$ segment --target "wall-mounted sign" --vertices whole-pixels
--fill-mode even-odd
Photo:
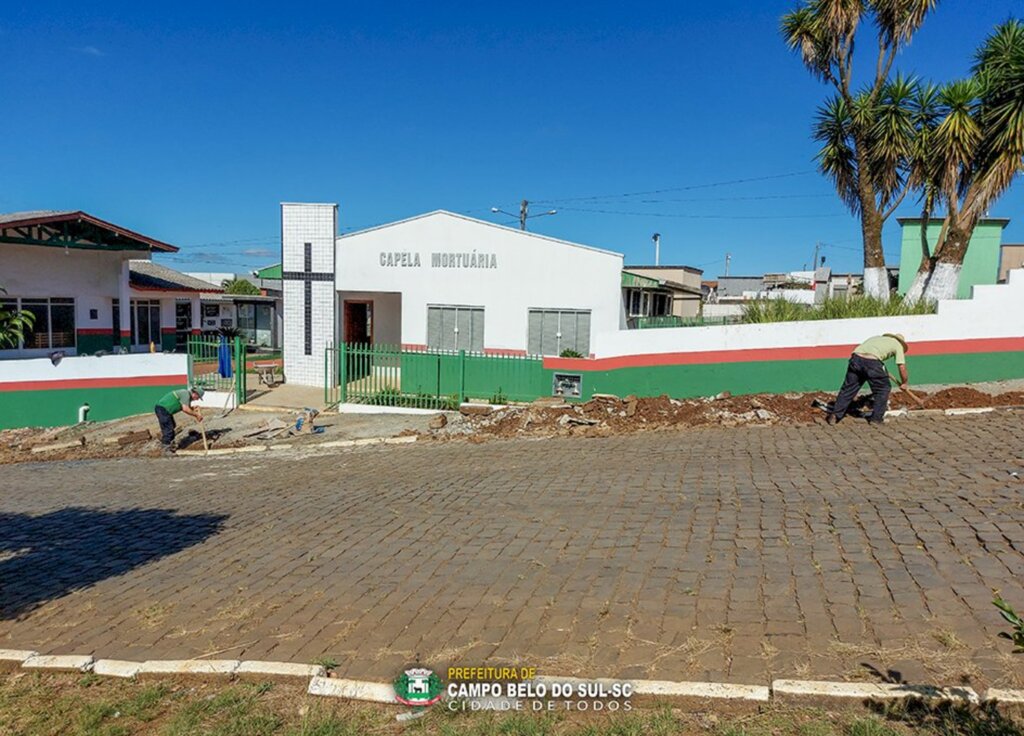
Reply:
[[[435,252],[430,254],[430,268],[495,269],[498,265],[496,254],[492,253],[479,253],[475,250],[466,252]],[[379,265],[386,268],[404,268],[409,267],[418,268],[422,267],[420,254],[416,252],[387,252],[379,252]]]

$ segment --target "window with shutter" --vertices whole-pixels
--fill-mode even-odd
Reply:
[[[484,308],[458,305],[428,305],[427,324],[427,347],[432,350],[455,351],[461,350],[482,352],[484,348]]]
[[[535,355],[556,356],[567,350],[573,350],[585,356],[589,355],[590,345],[590,310],[529,309],[528,314],[528,353]]]

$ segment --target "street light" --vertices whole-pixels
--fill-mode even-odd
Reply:
[[[520,229],[526,231],[526,221],[531,218],[543,216],[553,215],[557,214],[557,210],[553,209],[541,213],[529,214],[529,201],[524,199],[521,203],[520,211],[518,216],[496,207],[491,208],[492,213],[503,214],[514,218],[518,217],[520,225]]]

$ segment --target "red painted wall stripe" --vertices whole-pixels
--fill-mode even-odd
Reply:
[[[76,332],[81,335],[113,335],[113,330],[110,328],[80,328]]]
[[[608,370],[620,368],[768,361],[834,359],[848,358],[855,345],[843,345],[703,351],[631,355],[594,359],[544,358],[544,369],[586,371]],[[909,356],[923,355],[962,354],[1024,351],[1024,337],[1013,337],[911,342]]]
[[[123,377],[68,379],[41,381],[22,381],[0,382],[0,392],[75,389],[124,388],[146,386],[185,386],[189,380],[185,373],[180,375],[160,375],[133,377]]]

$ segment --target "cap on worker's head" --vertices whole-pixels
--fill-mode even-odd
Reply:
[[[898,333],[884,333],[883,337],[884,336],[890,337],[895,339],[900,342],[903,347],[904,352],[909,352],[909,347],[903,335]]]
[[[196,394],[199,398],[203,397],[205,392],[203,388],[195,386],[190,386],[189,389],[190,392]]]

